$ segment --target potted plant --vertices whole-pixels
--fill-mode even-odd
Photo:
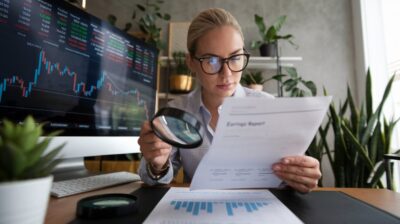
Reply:
[[[244,85],[250,88],[255,90],[262,91],[264,83],[270,80],[271,79],[264,79],[264,78],[261,71],[249,71],[243,75],[240,82]]]
[[[132,19],[136,20],[138,26],[140,30],[143,34],[133,33],[134,36],[139,36],[139,38],[143,38],[145,42],[155,45],[159,49],[161,50],[165,48],[165,43],[161,39],[161,28],[157,24],[157,20],[160,19],[167,21],[169,21],[171,17],[168,13],[161,14],[160,9],[160,5],[165,2],[162,0],[150,1],[152,0],[145,0],[144,4],[136,4],[136,8],[133,12]],[[115,15],[110,14],[108,17],[108,21],[114,26],[118,18]],[[131,29],[132,23],[129,22],[125,24],[124,31],[127,32]],[[142,15],[139,17],[137,17],[137,12],[140,12]]]
[[[380,178],[384,172],[384,164],[382,163],[384,155],[390,153],[391,138],[393,133],[393,129],[399,120],[388,120],[382,116],[382,112],[384,104],[390,92],[394,79],[394,75],[389,81],[385,89],[382,99],[377,104],[378,106],[374,111],[372,101],[372,85],[370,72],[368,71],[366,79],[366,103],[359,108],[355,105],[349,86],[347,92],[347,99],[337,110],[332,103],[329,109],[329,114],[331,126],[334,134],[334,148],[332,152],[327,144],[324,145],[335,176],[335,185],[338,187],[369,187],[373,188],[378,187],[382,188],[384,185],[380,182]]]
[[[326,124],[320,127],[317,135],[307,152],[312,156],[321,161],[322,154],[326,154],[330,163],[334,176],[336,187],[384,188],[383,184],[380,180],[385,171],[384,155],[393,151],[390,147],[394,128],[398,121],[393,119],[389,120],[383,117],[382,112],[384,104],[390,92],[394,79],[394,75],[389,81],[385,89],[382,99],[377,104],[378,106],[374,111],[372,101],[372,85],[370,72],[368,70],[366,78],[366,83],[365,102],[358,107],[355,103],[349,87],[347,89],[347,99],[337,107],[332,103],[327,114],[329,118]],[[327,138],[328,132],[333,132],[333,137],[332,142]],[[394,153],[399,153],[399,149]]]
[[[27,117],[22,124],[15,124],[5,119],[0,128],[0,196],[1,200],[0,205],[0,223],[43,223],[47,208],[50,190],[53,178],[50,174],[51,170],[59,163],[55,158],[58,154],[64,145],[59,146],[51,150],[47,150],[52,136],[56,135],[60,132],[54,132],[48,137],[39,140],[42,133],[42,125],[37,125],[32,117]]]
[[[258,28],[260,36],[261,36],[261,40],[251,42],[251,49],[260,49],[260,56],[268,56],[272,57],[277,56],[277,43],[279,39],[286,40],[296,48],[297,46],[292,40],[294,36],[290,34],[284,35],[280,35],[278,34],[282,26],[286,20],[287,16],[282,16],[278,17],[276,21],[271,26],[267,28],[262,17],[256,14],[255,15],[255,22]]]
[[[175,93],[186,93],[191,91],[193,83],[193,78],[190,74],[190,71],[186,64],[186,53],[182,51],[177,51],[172,54],[174,65],[175,72],[170,76],[169,80],[169,84],[170,92]]]

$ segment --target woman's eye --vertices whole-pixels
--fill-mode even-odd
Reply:
[[[234,55],[236,56],[232,56],[229,60],[234,61],[240,60],[241,58],[241,56],[239,55]]]
[[[219,58],[217,57],[211,57],[208,59],[208,63],[211,64],[217,64],[219,62]]]

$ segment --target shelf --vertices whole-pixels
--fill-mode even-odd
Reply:
[[[259,69],[268,70],[275,69],[277,68],[276,63],[276,57],[259,57],[253,56],[255,57],[250,57],[250,60],[248,64],[248,68],[251,69]],[[283,67],[294,67],[293,63],[295,62],[302,61],[302,57],[280,57],[281,65]]]
[[[168,94],[164,92],[158,92],[158,99],[163,99],[167,100],[167,94],[168,96],[168,100],[170,100],[178,98],[180,96],[185,95],[184,93],[180,94],[168,93]]]
[[[251,69],[260,69],[267,70],[276,69],[276,57],[269,57],[251,56],[248,64],[248,68]],[[294,67],[293,63],[296,62],[302,61],[302,57],[280,57],[281,65],[281,66],[286,67]],[[159,61],[161,66],[166,66],[169,58],[168,56],[160,56]]]

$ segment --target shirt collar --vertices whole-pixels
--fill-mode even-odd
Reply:
[[[206,109],[202,101],[201,92],[201,86],[197,86],[193,91],[191,94],[193,94],[192,97],[193,95],[192,107],[194,111],[201,112],[201,108]],[[245,91],[242,85],[240,84],[239,83],[236,87],[236,89],[232,97],[236,98],[239,97],[245,97],[246,95]]]

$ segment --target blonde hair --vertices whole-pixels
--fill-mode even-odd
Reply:
[[[209,31],[215,28],[223,26],[231,26],[238,31],[244,41],[243,33],[239,24],[233,15],[227,11],[223,9],[219,8],[210,8],[199,13],[192,21],[189,28],[187,38],[187,48],[191,56],[195,54],[197,42],[199,38],[200,38],[204,35]]]

